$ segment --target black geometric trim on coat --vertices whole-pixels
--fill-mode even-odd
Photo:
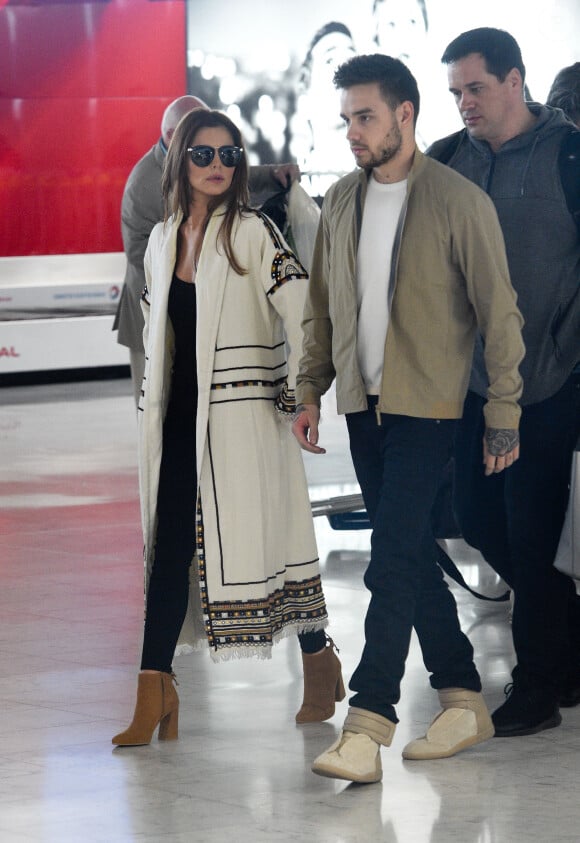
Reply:
[[[267,396],[259,396],[233,397],[229,396],[223,399],[219,400],[213,398],[209,401],[211,406],[220,404],[237,403],[251,401],[257,402],[258,401],[265,401],[271,403],[275,401],[274,397],[265,395]]]
[[[296,406],[295,391],[289,388],[287,382],[275,400],[275,408],[280,414],[286,417],[290,417],[295,415]]]
[[[214,368],[213,371],[215,373],[223,373],[229,371],[236,371],[250,369],[261,369],[267,371],[273,371],[284,367],[288,364],[284,361],[280,363],[273,366],[266,366],[263,364],[249,364],[241,366],[235,366],[227,367],[222,369],[218,368]]]
[[[285,383],[286,379],[285,376],[272,381],[261,379],[249,379],[237,381],[219,383],[211,385],[211,390],[220,390],[230,388],[235,388],[253,386],[266,387],[273,388],[281,384]]]
[[[276,249],[281,250],[285,248],[285,246],[278,228],[274,224],[272,220],[264,213],[258,210],[254,209],[254,212],[257,217],[262,220]]]
[[[216,650],[238,650],[242,648],[271,647],[276,637],[289,625],[306,627],[315,625],[328,617],[325,602],[319,575],[302,582],[287,582],[283,589],[277,589],[262,600],[218,602],[207,604],[206,623],[206,632],[210,647]]]
[[[308,274],[302,265],[292,252],[286,250],[277,252],[272,262],[271,277],[274,283],[267,292],[268,297],[273,295],[282,285],[291,280],[302,278],[308,279]]]
[[[216,346],[216,352],[229,351],[234,350],[249,349],[253,348],[269,350],[273,351],[285,345],[285,341],[283,339],[281,342],[277,343],[272,346],[268,345],[252,344],[237,345],[229,346]]]
[[[285,283],[291,279],[304,278],[308,279],[308,274],[306,270],[294,253],[288,250],[277,229],[268,216],[256,210],[256,215],[262,220],[277,250],[271,269],[272,287],[267,291],[267,295],[271,295]]]

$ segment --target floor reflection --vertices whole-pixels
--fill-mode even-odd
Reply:
[[[398,713],[401,721],[391,748],[382,752],[384,775],[381,785],[357,786],[313,776],[309,763],[337,736],[348,705],[345,699],[330,722],[297,727],[293,720],[302,698],[300,654],[295,640],[282,641],[269,662],[240,661],[214,665],[205,652],[179,658],[180,738],[176,743],[114,751],[109,741],[131,714],[143,615],[141,539],[137,495],[135,414],[129,381],[4,389],[0,429],[0,538],[1,546],[0,705],[0,840],[10,843],[151,843],[170,842],[265,843],[468,843],[577,843],[580,812],[576,791],[580,765],[580,708],[564,710],[562,727],[527,738],[490,741],[452,759],[435,762],[402,762],[401,749],[408,740],[421,734],[437,709],[437,696],[430,688],[417,643],[413,638]],[[363,619],[368,599],[362,580],[369,557],[369,531],[335,531],[324,516],[315,521],[333,638],[339,647],[346,680],[354,670],[362,645]],[[470,634],[490,707],[498,705],[513,662],[508,604],[483,603],[453,585],[464,629]],[[327,405],[321,434],[330,453],[306,462],[313,499],[356,489],[342,422]],[[471,586],[487,593],[499,593],[503,586],[473,550],[456,540],[448,549]]]

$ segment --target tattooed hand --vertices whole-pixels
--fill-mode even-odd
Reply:
[[[519,434],[517,430],[509,429],[505,429],[487,428],[485,432],[485,438],[489,453],[495,456],[503,456],[514,449],[519,443]]]
[[[494,473],[499,473],[506,468],[512,465],[519,458],[519,434],[517,430],[510,429],[486,428],[484,437],[483,450],[483,460],[485,467],[485,474],[488,476]]]

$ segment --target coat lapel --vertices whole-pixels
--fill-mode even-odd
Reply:
[[[219,211],[212,216],[205,235],[198,266],[196,279],[197,299],[196,351],[198,372],[198,410],[196,426],[196,448],[198,477],[201,476],[201,466],[206,445],[215,353],[220,327],[228,334],[228,326],[220,326],[228,276],[230,269],[223,247],[216,242],[223,216]],[[234,239],[237,232],[238,222],[234,229]]]

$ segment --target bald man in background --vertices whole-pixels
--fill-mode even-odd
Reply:
[[[144,322],[140,304],[141,296],[145,283],[143,261],[150,233],[155,225],[163,219],[163,206],[161,189],[162,170],[169,143],[176,127],[183,116],[195,108],[208,108],[207,104],[195,96],[186,95],[176,99],[165,109],[161,122],[161,136],[157,143],[139,160],[132,170],[125,185],[121,207],[121,226],[124,251],[127,259],[123,290],[112,329],[117,331],[117,342],[129,348],[131,373],[135,402],[138,403],[145,366],[143,339]],[[252,193],[274,193],[287,186],[301,175],[296,164],[281,164],[250,167],[250,189]]]

